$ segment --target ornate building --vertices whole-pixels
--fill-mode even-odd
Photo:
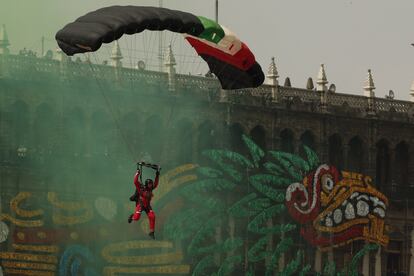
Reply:
[[[387,218],[390,240],[389,245],[376,253],[365,255],[361,270],[366,275],[375,275],[396,270],[411,276],[414,272],[414,212],[414,159],[414,103],[400,100],[376,97],[373,77],[370,69],[360,96],[337,93],[334,85],[328,86],[329,82],[323,65],[321,65],[314,88],[312,79],[308,80],[307,88],[298,88],[280,84],[274,57],[268,69],[267,83],[258,88],[233,91],[222,91],[216,78],[175,74],[176,61],[170,47],[165,63],[165,73],[122,67],[122,54],[117,42],[112,52],[110,65],[93,64],[89,61],[73,61],[60,52],[39,57],[23,52],[17,55],[10,53],[8,39],[4,25],[0,35],[0,196],[21,190],[71,192],[90,193],[84,182],[99,182],[104,192],[115,183],[128,183],[133,161],[143,159],[159,162],[169,169],[184,163],[196,163],[202,160],[200,150],[213,147],[226,147],[242,151],[241,133],[249,134],[263,149],[277,149],[302,155],[300,145],[304,144],[315,150],[322,161],[334,165],[341,170],[358,172],[372,177],[374,186],[385,194],[390,200]],[[346,261],[348,248],[316,253],[308,258],[320,272],[325,257],[340,265]],[[95,175],[102,167],[113,171],[112,177]],[[129,191],[110,191],[124,198]],[[414,100],[414,83],[410,93]]]

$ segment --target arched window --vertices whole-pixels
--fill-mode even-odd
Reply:
[[[389,183],[390,185],[390,158],[389,145],[388,141],[387,141],[383,139],[379,141],[376,145],[377,152],[376,159],[376,183],[378,187],[385,188]]]
[[[85,143],[86,137],[85,132],[86,128],[85,123],[85,118],[83,110],[78,107],[72,109],[69,113],[66,120],[65,128],[64,133],[65,131],[66,140],[68,147],[65,151],[68,154],[75,156],[79,156],[83,155],[86,149],[86,141]]]
[[[300,137],[300,141],[301,145],[299,149],[299,155],[306,160],[307,157],[303,147],[303,144],[314,151],[316,151],[315,138],[314,134],[309,130],[306,130]]]
[[[29,130],[29,114],[28,107],[26,103],[22,101],[17,101],[10,107],[10,111],[12,131],[12,140],[14,143],[13,147],[17,147],[21,145],[27,146],[29,142],[27,137]]]
[[[176,130],[177,130],[177,136],[176,134],[177,140],[176,139],[177,151],[177,157],[176,161],[180,164],[188,163],[192,162],[193,146],[193,135],[192,126],[191,122],[185,119],[178,122]]]
[[[343,150],[342,141],[341,137],[337,134],[336,134],[329,136],[328,145],[328,154],[329,164],[336,166],[340,171],[343,167]]]
[[[39,105],[35,112],[34,129],[34,144],[40,152],[46,152],[50,153],[56,144],[57,142],[57,128],[58,118],[56,114],[52,108],[49,104],[44,103]]]
[[[201,160],[204,160],[202,153],[204,150],[213,149],[215,148],[215,132],[212,123],[209,121],[205,121],[198,127],[198,131],[197,135],[198,135],[197,139],[198,143],[198,147],[197,151],[198,157],[198,161],[201,162]]]
[[[250,135],[252,139],[262,150],[266,151],[266,132],[264,128],[261,126],[259,125],[255,127],[250,131]]]
[[[246,153],[246,149],[244,143],[242,139],[242,136],[244,132],[243,128],[240,124],[236,123],[235,123],[229,126],[229,145],[230,149],[234,151],[242,154]]]
[[[410,160],[409,151],[409,147],[405,141],[398,143],[395,149],[395,162],[393,168],[393,179],[397,185],[406,187],[409,186],[409,164]]]
[[[365,160],[364,155],[364,151],[363,142],[358,136],[354,136],[349,142],[348,155],[348,170],[354,172],[363,173],[364,167],[364,162]]]
[[[280,134],[280,150],[285,152],[294,153],[294,148],[295,150],[294,143],[294,136],[293,132],[289,129],[284,129]]]

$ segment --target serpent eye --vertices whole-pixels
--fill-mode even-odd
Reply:
[[[326,174],[322,176],[321,179],[322,188],[325,193],[330,193],[332,190],[334,186],[334,182],[331,175],[330,174]]]

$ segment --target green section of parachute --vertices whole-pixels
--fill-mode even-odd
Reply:
[[[198,16],[199,20],[200,20],[204,27],[204,31],[197,37],[207,40],[216,44],[225,37],[225,33],[224,31],[218,23],[210,19],[200,16]]]

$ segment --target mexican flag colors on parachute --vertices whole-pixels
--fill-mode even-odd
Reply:
[[[132,35],[146,30],[153,31],[161,31],[166,30],[184,34],[185,38],[202,58],[207,62],[211,72],[217,76],[223,89],[237,89],[258,87],[264,82],[264,74],[254,55],[247,46],[230,30],[210,19],[185,12],[163,8],[153,7],[127,6],[112,6],[99,9],[80,17],[57,32],[56,39],[60,48],[68,55],[97,51],[103,43],[110,43],[126,34]]]

